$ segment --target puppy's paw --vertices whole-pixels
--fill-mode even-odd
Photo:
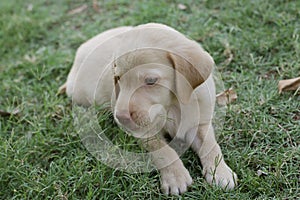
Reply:
[[[176,161],[176,162],[160,170],[161,176],[161,187],[163,192],[168,195],[169,194],[176,195],[181,194],[187,191],[188,186],[192,184],[192,179],[188,171],[184,166],[180,159]]]
[[[203,173],[207,182],[211,185],[215,185],[222,188],[226,190],[232,190],[237,184],[237,180],[238,180],[237,176],[227,165],[224,161],[222,161],[216,166],[218,167],[213,166],[211,167],[207,167],[203,169]]]

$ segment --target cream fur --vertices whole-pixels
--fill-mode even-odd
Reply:
[[[112,109],[116,121],[130,131],[135,137],[140,138],[153,157],[153,161],[161,173],[161,186],[164,193],[177,194],[184,193],[192,182],[192,178],[180,159],[176,151],[167,144],[162,134],[166,132],[172,137],[190,144],[199,157],[203,166],[203,174],[208,182],[229,189],[235,188],[237,178],[235,173],[226,165],[219,146],[216,141],[213,128],[211,123],[215,104],[215,88],[212,76],[212,71],[214,63],[210,55],[197,43],[188,39],[180,33],[170,27],[160,24],[151,23],[134,27],[120,27],[106,31],[91,39],[79,47],[71,70],[66,83],[61,89],[66,88],[67,93],[72,99],[74,103],[85,106],[89,106],[93,104],[105,104]],[[145,85],[146,81],[157,80],[153,86]],[[216,158],[220,159],[216,166]]]

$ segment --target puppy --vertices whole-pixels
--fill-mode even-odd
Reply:
[[[151,23],[132,27],[120,27],[103,32],[81,45],[77,51],[73,66],[68,76],[67,81],[59,90],[65,90],[68,96],[72,97],[73,102],[79,105],[90,106],[95,103],[99,105],[107,105],[114,114],[115,121],[129,133],[139,139],[152,156],[152,162],[161,173],[161,189],[166,194],[180,194],[186,191],[188,186],[192,184],[192,178],[179,157],[179,151],[175,151],[166,141],[164,137],[166,133],[172,138],[185,143],[197,153],[201,161],[205,178],[209,184],[214,184],[226,189],[231,189],[235,187],[237,178],[236,174],[228,167],[223,158],[221,150],[215,138],[212,120],[215,103],[215,87],[212,76],[214,62],[210,55],[197,43],[188,39],[183,35],[174,29],[162,24]]]

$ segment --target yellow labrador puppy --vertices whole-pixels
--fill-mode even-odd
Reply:
[[[72,97],[74,103],[85,106],[95,104],[108,104],[114,114],[115,121],[135,137],[140,139],[153,158],[153,163],[161,173],[161,187],[163,192],[167,194],[179,194],[185,192],[188,186],[192,184],[192,178],[179,157],[180,150],[176,151],[167,142],[164,137],[166,133],[172,138],[190,145],[200,158],[203,168],[203,173],[208,183],[217,185],[226,189],[232,189],[236,184],[237,176],[227,165],[223,158],[221,150],[216,141],[212,124],[212,120],[215,103],[215,87],[212,77],[214,62],[210,55],[197,43],[188,39],[176,30],[161,24],[152,23],[133,27],[120,27],[106,31],[96,36],[80,46],[76,54],[73,66],[68,76],[67,82],[59,89],[66,90],[68,96]]]

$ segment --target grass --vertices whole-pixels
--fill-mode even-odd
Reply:
[[[39,1],[3,0],[0,4],[0,110],[12,111],[16,109],[20,110],[19,116],[0,117],[0,199],[7,199],[195,199],[296,199],[300,197],[300,148],[300,96],[292,93],[277,94],[277,80],[299,76],[300,70],[300,0],[282,0],[266,1],[260,0],[196,1],[188,0],[176,1],[132,0],[97,1],[101,11],[97,12],[92,8],[92,1],[51,1],[43,0]],[[87,39],[108,28],[124,25],[135,25],[152,21],[163,23],[174,27],[189,37],[202,43],[203,47],[213,56],[227,88],[234,87],[238,94],[238,100],[228,108],[222,131],[217,133],[226,161],[239,176],[239,186],[235,191],[226,192],[206,184],[202,176],[200,162],[190,150],[181,157],[195,181],[193,185],[182,197],[168,197],[161,194],[159,187],[159,177],[157,173],[131,174],[110,168],[95,159],[83,146],[74,126],[70,100],[63,96],[55,96],[57,89],[65,80],[72,63],[77,47]],[[71,15],[67,12],[84,4],[88,5],[87,9],[79,13]],[[234,56],[229,66],[224,64],[230,53]],[[177,8],[178,2],[187,5],[186,11]],[[259,170],[263,171],[265,175],[257,176]]]

